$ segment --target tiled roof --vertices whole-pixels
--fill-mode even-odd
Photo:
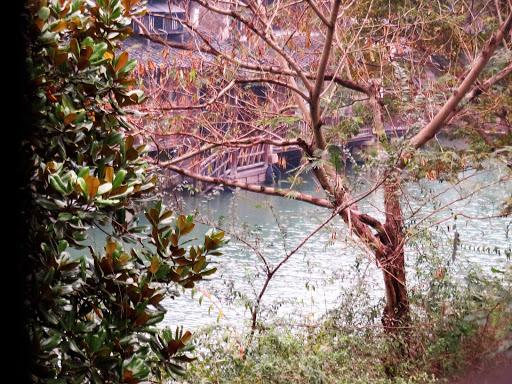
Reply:
[[[189,68],[192,59],[198,59],[198,54],[196,53],[170,47],[162,43],[159,43],[143,36],[134,36],[123,41],[121,49],[129,54],[131,58],[135,58],[140,63],[145,64],[151,61],[157,66],[164,64],[165,65],[171,65],[175,68]]]
[[[199,52],[196,50],[188,50],[172,47],[164,43],[160,43],[141,35],[135,35],[122,42],[121,50],[129,52],[130,57],[137,59],[141,63],[146,63],[151,60],[157,66],[163,64],[172,65],[176,68],[189,68],[192,61],[198,61],[209,62],[213,60],[214,56],[210,54]],[[232,48],[232,43],[223,42],[215,44],[216,49],[222,52],[229,52]],[[190,38],[188,44],[195,44]],[[198,47],[201,44],[197,43]]]
[[[149,2],[146,7],[148,12],[160,13],[164,13],[168,14],[169,12],[169,7],[166,1],[152,1],[154,2]],[[174,13],[185,13],[185,10],[175,5],[171,4],[171,12]]]

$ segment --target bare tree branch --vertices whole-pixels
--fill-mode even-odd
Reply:
[[[486,43],[479,57],[474,64],[471,70],[448,101],[444,105],[434,118],[410,140],[410,144],[417,148],[421,147],[435,136],[445,124],[448,118],[460,102],[466,95],[494,53],[497,47],[510,32],[512,25],[512,12],[510,12],[508,17],[501,27]]]
[[[187,169],[182,168],[171,164],[165,164],[166,168],[179,174],[190,177],[199,181],[219,185],[225,185],[230,187],[269,195],[285,197],[304,202],[317,206],[331,209],[335,206],[327,199],[285,189],[280,189],[272,187],[267,187],[262,185],[245,183],[238,181],[215,177],[205,176]]]
[[[325,138],[320,129],[322,124],[320,117],[320,97],[325,80],[325,73],[332,50],[332,45],[335,31],[336,21],[341,1],[342,0],[334,0],[332,6],[331,13],[322,53],[318,66],[316,79],[313,87],[310,91],[311,98],[310,107],[311,121],[316,144],[320,149],[324,150],[327,145]]]
[[[332,28],[333,26],[332,18],[328,19],[319,8],[315,1],[313,0],[306,0],[306,1],[311,8],[316,14],[319,18],[328,28]]]

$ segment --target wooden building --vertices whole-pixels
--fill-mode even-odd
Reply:
[[[180,20],[185,20],[186,16],[185,10],[174,4],[169,5],[166,0],[148,0],[147,9],[147,13],[138,20],[148,32],[153,35],[157,35],[165,39],[174,39],[183,40],[186,31],[185,30]],[[142,34],[142,27],[137,23],[133,23],[133,29],[136,34]]]

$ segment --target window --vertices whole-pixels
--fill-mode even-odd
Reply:
[[[153,24],[153,30],[156,31],[163,31],[164,29],[164,21],[162,17],[157,17],[153,16],[152,18]]]

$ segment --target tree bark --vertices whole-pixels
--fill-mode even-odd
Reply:
[[[399,175],[396,174],[385,183],[384,192],[386,223],[384,224],[385,233],[379,236],[382,242],[385,242],[384,247],[380,247],[376,252],[377,259],[380,260],[384,279],[386,295],[386,304],[382,316],[382,324],[384,325],[386,332],[398,332],[406,325],[409,320],[409,304],[407,290],[405,268],[404,235],[403,217],[399,197]]]

